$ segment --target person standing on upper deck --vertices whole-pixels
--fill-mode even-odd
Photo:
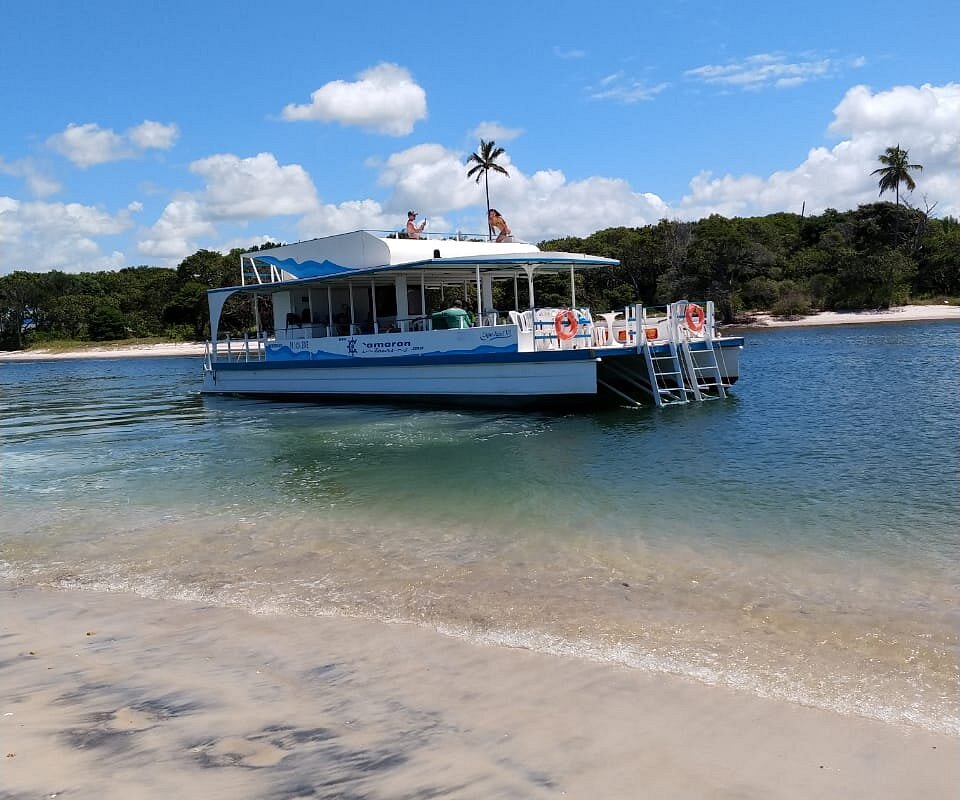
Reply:
[[[406,230],[407,238],[412,239],[420,239],[427,222],[426,218],[418,227],[415,221],[418,213],[412,210],[408,212],[408,217],[406,225]]]
[[[498,232],[496,242],[512,242],[511,232],[505,220],[501,215],[499,211],[495,209],[490,209],[488,213],[488,223],[490,227]]]

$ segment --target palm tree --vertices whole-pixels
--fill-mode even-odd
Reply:
[[[485,181],[487,216],[489,221],[490,204],[488,174],[492,170],[509,177],[509,174],[505,168],[495,162],[504,152],[504,148],[495,146],[494,140],[488,142],[481,139],[478,151],[471,154],[467,160],[467,164],[476,163],[467,173],[468,178],[476,176],[476,184],[483,177]],[[488,223],[488,238],[492,240],[492,230]]]
[[[917,187],[910,173],[911,169],[922,171],[923,166],[919,164],[910,164],[907,150],[901,149],[899,144],[895,147],[887,147],[884,154],[878,155],[878,160],[886,166],[874,170],[871,174],[881,176],[878,183],[881,197],[885,191],[893,189],[896,195],[896,205],[899,206],[899,186],[902,182],[911,191]]]

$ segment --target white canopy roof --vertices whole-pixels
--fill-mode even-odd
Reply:
[[[534,244],[520,243],[503,243],[449,239],[405,239],[380,236],[364,231],[348,233],[305,241],[266,250],[253,251],[240,255],[244,259],[252,259],[276,266],[282,273],[285,280],[329,276],[374,268],[420,263],[432,260],[483,256],[487,257],[535,253],[540,251]]]

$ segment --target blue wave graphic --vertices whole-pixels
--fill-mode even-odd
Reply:
[[[352,268],[342,266],[328,260],[318,262],[310,260],[299,262],[291,258],[284,259],[268,256],[259,256],[258,258],[292,274],[299,278],[321,277],[346,273],[356,271]]]

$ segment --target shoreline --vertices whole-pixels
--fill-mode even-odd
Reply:
[[[477,645],[417,626],[337,617],[256,616],[239,609],[133,596],[31,587],[9,588],[0,588],[5,614],[4,637],[0,638],[0,727],[5,741],[4,788],[20,796],[72,795],[110,799],[129,796],[280,797],[316,796],[336,787],[352,796],[416,796],[631,797],[641,785],[653,797],[751,796],[798,800],[810,797],[946,797],[960,781],[960,738],[752,696],[671,676],[513,648]]]
[[[734,329],[747,330],[770,328],[827,326],[854,324],[866,324],[927,321],[960,321],[960,306],[942,305],[909,305],[880,310],[870,310],[850,312],[839,312],[825,311],[790,319],[773,317],[770,313],[759,313],[751,316],[750,321],[732,324],[723,326],[724,330]]]
[[[764,313],[754,315],[750,321],[723,326],[723,331],[745,331],[775,328],[928,321],[960,321],[960,306],[944,305],[909,305],[878,311],[842,312],[822,312],[793,319],[778,319]],[[68,351],[58,352],[38,348],[22,351],[0,351],[0,363],[7,362],[139,357],[202,357],[205,352],[205,342],[183,342],[141,345],[107,346],[90,346]]]

